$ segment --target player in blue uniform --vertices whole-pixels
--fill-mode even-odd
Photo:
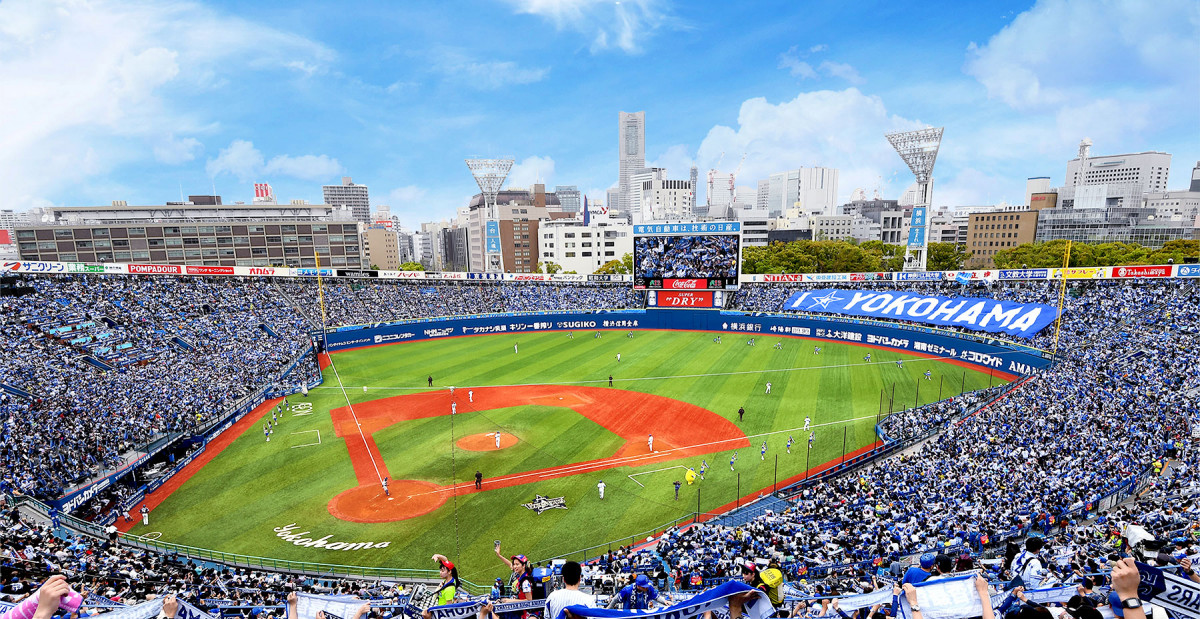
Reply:
[[[927,369],[924,373],[924,376],[926,380],[931,380],[931,371]]]
[[[764,440],[760,448],[760,459],[765,461],[765,455],[767,452],[768,447],[766,439]]]
[[[790,451],[791,447],[794,443],[793,436],[789,435],[787,443],[787,453],[791,453]]]
[[[731,471],[734,471],[734,463],[736,462],[737,458],[737,452],[734,452],[730,460],[730,463]]]
[[[819,346],[815,346],[814,349],[814,355],[819,355],[821,349]]]
[[[867,353],[863,358],[864,362],[869,363],[870,363],[871,359],[871,353]]]
[[[701,480],[704,480],[704,476],[709,466],[706,459],[702,459],[702,464],[699,470],[699,475]]]

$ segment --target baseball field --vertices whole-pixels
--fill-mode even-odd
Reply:
[[[446,554],[458,563],[463,578],[479,583],[506,572],[493,553],[493,540],[502,540],[505,554],[523,553],[536,561],[611,542],[614,548],[657,526],[696,513],[723,511],[819,467],[874,444],[877,415],[998,383],[1011,377],[980,372],[946,361],[857,346],[761,335],[751,347],[747,336],[698,332],[608,331],[596,339],[591,331],[467,337],[373,347],[334,354],[323,385],[305,397],[293,395],[267,440],[263,430],[275,407],[263,405],[209,445],[204,455],[150,497],[150,525],[137,524],[130,532],[179,544],[253,556],[346,565],[429,569],[433,552]],[[699,471],[704,461],[710,466],[702,481],[686,485],[687,466]],[[809,453],[805,417],[810,417],[814,439]],[[482,488],[475,488],[475,472],[482,473]],[[685,482],[676,500],[674,481]],[[602,500],[596,485],[607,486]]]

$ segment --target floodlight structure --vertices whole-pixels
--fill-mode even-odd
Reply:
[[[928,222],[928,209],[931,205],[932,184],[931,175],[940,145],[944,127],[933,127],[913,131],[890,133],[885,136],[916,177],[917,185],[917,197],[913,207],[903,271],[926,271],[928,242],[927,228]]]
[[[514,162],[513,158],[497,159],[475,159],[464,160],[481,190],[484,201],[483,215],[484,227],[484,254],[485,270],[503,272],[504,268],[496,204],[498,194]]]
[[[466,163],[481,190],[484,199],[485,213],[485,218],[495,218],[496,198],[510,170],[514,163],[514,159],[465,159]]]

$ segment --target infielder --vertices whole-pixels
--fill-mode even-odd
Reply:
[[[381,483],[386,496],[390,496],[389,485],[389,477],[384,477]]]
[[[497,431],[495,434],[495,445],[496,449],[499,449],[501,445],[501,432]]]
[[[597,485],[599,496],[600,499],[604,499],[604,496],[606,485],[601,479]]]
[[[814,349],[814,355],[819,355],[821,349],[819,346],[815,346]]]
[[[803,429],[805,430],[809,430],[810,428],[810,417],[806,415]]]
[[[931,380],[931,371],[927,369],[924,373],[924,376],[926,380]]]
[[[472,402],[473,404],[473,390],[469,390],[468,392],[468,396],[469,402]]]
[[[139,511],[140,511],[142,517],[143,526],[148,525],[148,519],[149,509],[144,504]]]
[[[653,453],[654,452],[653,445],[653,435],[649,433],[648,439],[648,443],[649,451]]]
[[[731,471],[734,471],[734,463],[736,462],[737,458],[737,452],[735,451],[731,457],[730,461],[730,465]]]
[[[786,445],[787,449],[787,453],[789,454],[791,453],[790,451],[791,447],[794,443],[793,437],[790,434]]]
[[[456,402],[452,402],[452,416],[454,413],[455,415],[457,411],[456,410],[457,407]]]

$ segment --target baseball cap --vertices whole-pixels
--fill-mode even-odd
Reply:
[[[640,588],[647,588],[650,584],[647,575],[641,574],[636,577],[635,581],[635,585]]]
[[[935,564],[936,560],[936,555],[931,552],[922,555],[920,559],[920,566],[924,569],[929,569]]]
[[[528,563],[527,557],[521,553],[516,555],[511,555],[511,559],[520,561],[521,563],[526,564]]]
[[[496,578],[495,581],[496,584],[503,584],[503,580],[500,578]]]
[[[454,565],[453,563],[447,560],[442,560],[438,562],[448,570],[453,570],[455,566]]]
[[[757,571],[757,565],[752,561],[747,560],[743,563],[741,567],[743,572],[750,573]]]
[[[1080,610],[1085,607],[1089,607],[1093,604],[1089,599],[1079,595],[1075,595],[1070,598],[1066,604],[1065,609],[1068,614],[1073,617],[1080,617]]]

